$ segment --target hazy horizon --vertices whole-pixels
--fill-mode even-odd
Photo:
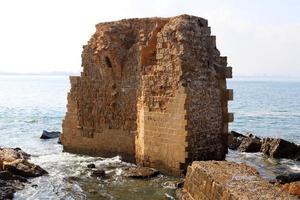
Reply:
[[[300,12],[300,1],[294,0],[281,1],[277,0],[270,0],[236,1],[232,0],[222,1],[213,0],[208,2],[200,0],[196,1],[163,0],[143,1],[134,0],[101,2],[96,0],[84,1],[73,1],[69,0],[61,1],[55,0],[49,1],[27,0],[29,1],[14,0],[10,1],[1,1],[0,6],[0,20],[1,24],[0,51],[1,56],[0,63],[0,73],[30,73],[39,74],[56,72],[79,73],[81,69],[81,57],[82,45],[86,44],[90,37],[95,31],[95,24],[102,22],[130,18],[154,17],[155,16],[166,17],[184,14],[196,15],[208,19],[209,25],[217,39],[217,46],[223,56],[228,56],[228,65],[233,67],[233,76],[239,76],[296,77],[300,77],[300,61],[298,57],[300,53]]]

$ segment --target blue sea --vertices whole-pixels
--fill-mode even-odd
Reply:
[[[32,155],[31,161],[42,166],[49,172],[49,176],[40,177],[30,180],[32,184],[27,184],[25,189],[16,193],[15,199],[117,199],[171,199],[174,194],[174,184],[178,179],[165,176],[160,176],[150,181],[121,179],[121,169],[132,164],[122,162],[118,156],[108,159],[70,154],[62,151],[62,146],[58,144],[56,139],[45,141],[39,140],[42,130],[61,131],[61,123],[66,111],[67,95],[70,88],[68,76],[22,75],[0,75],[0,146],[13,147],[19,147]],[[228,88],[234,89],[234,101],[230,102],[229,110],[234,113],[235,121],[230,125],[230,129],[244,133],[252,133],[261,137],[279,137],[300,144],[300,80],[276,80],[241,78],[228,81]],[[284,172],[300,172],[300,163],[285,159],[278,160],[265,157],[259,153],[252,154],[229,151],[227,160],[246,163],[256,168],[265,179],[273,179],[276,174]],[[103,180],[91,178],[85,165],[95,162],[97,166],[109,168],[110,178]],[[36,183],[39,187],[31,187]]]

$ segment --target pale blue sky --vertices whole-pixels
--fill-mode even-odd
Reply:
[[[60,71],[79,72],[81,68],[81,57],[82,45],[86,43],[95,30],[94,25],[100,22],[132,17],[172,16],[186,13],[207,18],[212,29],[212,33],[217,36],[217,45],[222,55],[228,56],[229,65],[233,65],[235,76],[246,75],[293,76],[300,77],[300,1],[296,0],[214,0],[207,1],[197,0],[153,0],[149,1],[133,0],[111,0],[107,1],[93,0],[43,0],[12,0],[6,1],[0,0],[0,71],[34,73]]]

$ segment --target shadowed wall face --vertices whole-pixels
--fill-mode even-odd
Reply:
[[[228,123],[231,119],[228,113],[227,101],[230,97],[231,91],[226,89],[226,78],[231,78],[231,68],[227,66],[226,57],[221,57],[215,43],[215,37],[210,35],[210,30],[205,19],[186,15],[182,15],[171,18],[158,18],[132,19],[98,24],[96,32],[84,48],[82,55],[83,72],[80,77],[71,77],[71,90],[68,96],[68,109],[63,125],[62,143],[67,151],[104,156],[110,156],[121,155],[125,161],[135,162],[141,165],[153,167],[169,174],[180,175],[193,160],[223,160],[227,151],[227,143]]]

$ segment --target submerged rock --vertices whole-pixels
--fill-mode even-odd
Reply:
[[[126,169],[123,172],[123,176],[133,178],[141,178],[139,179],[148,178],[154,177],[158,175],[159,175],[159,171],[155,169],[147,167],[134,167]]]
[[[278,138],[264,138],[262,142],[262,144],[261,151],[266,155],[275,158],[285,158],[296,159],[300,154],[300,150],[299,146],[294,143]]]
[[[40,138],[41,139],[46,139],[59,138],[59,137],[61,133],[62,132],[55,131],[49,132],[45,130],[43,130],[43,132]]]
[[[105,172],[104,170],[98,170],[100,169],[96,170],[93,170],[91,174],[92,177],[104,178],[106,173]]]
[[[261,141],[255,138],[249,137],[248,138],[244,138],[238,148],[240,151],[245,152],[259,152],[261,148]]]
[[[91,163],[92,164],[88,164],[87,167],[93,169],[91,168],[96,168],[95,164]]]

